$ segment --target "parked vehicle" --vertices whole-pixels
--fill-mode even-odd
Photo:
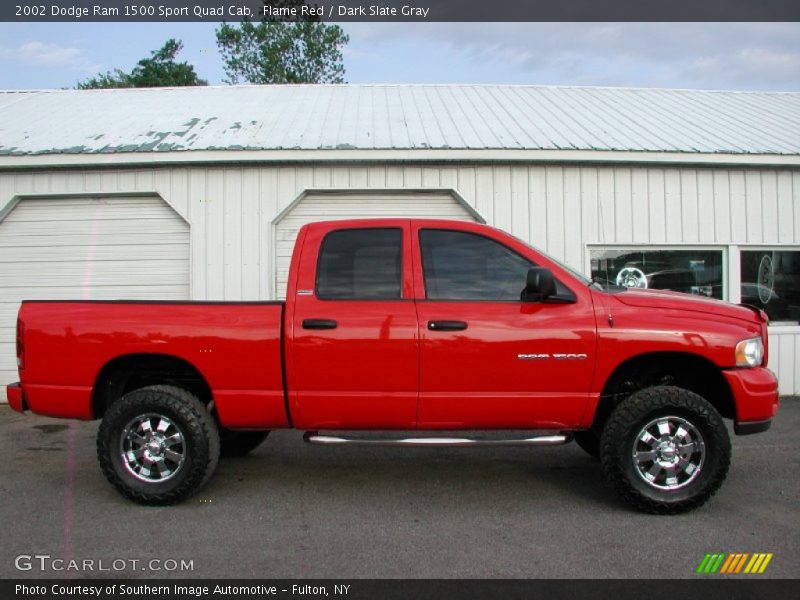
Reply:
[[[126,497],[145,504],[170,504],[187,498],[211,477],[220,454],[241,455],[255,448],[272,429],[293,428],[305,431],[305,441],[321,445],[481,446],[493,444],[532,446],[563,444],[573,439],[601,463],[606,479],[632,506],[655,513],[677,513],[701,505],[721,486],[730,464],[731,444],[723,418],[732,419],[737,435],[767,430],[778,408],[777,380],[767,368],[767,317],[761,310],[685,294],[596,284],[508,234],[484,225],[451,221],[386,219],[322,222],[300,229],[290,267],[286,302],[35,301],[22,303],[16,328],[20,382],[7,388],[11,408],[56,417],[101,420],[97,442],[98,459],[105,476]],[[491,431],[493,435],[467,436],[465,430]]]
[[[629,262],[619,271],[615,279],[617,285],[642,289],[656,289],[676,291],[687,293],[693,293],[697,286],[695,273],[690,269],[678,269],[667,263],[649,263]]]

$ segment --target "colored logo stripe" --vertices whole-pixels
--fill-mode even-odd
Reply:
[[[731,565],[735,562],[735,559],[739,556],[736,554],[729,554],[727,558],[720,569],[720,573],[727,573],[731,572],[730,569]]]
[[[716,573],[726,555],[723,553],[719,553],[709,554],[707,553],[696,571],[698,573]]]
[[[746,560],[749,556],[749,553],[735,553],[730,555],[729,554],[729,559],[723,567],[723,569],[719,572],[731,574],[740,572]]]
[[[744,571],[746,573],[763,573],[773,554],[767,554],[761,553],[759,554],[754,554]]]
[[[759,574],[764,573],[769,563],[773,557],[773,553],[732,553],[728,554],[724,553],[706,553],[696,571],[697,573],[710,574],[720,573],[721,574]]]

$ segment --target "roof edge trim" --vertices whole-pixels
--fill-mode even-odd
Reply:
[[[660,152],[596,150],[516,150],[500,149],[458,150],[454,149],[444,150],[427,149],[423,150],[291,150],[240,151],[208,150],[146,153],[72,154],[49,154],[14,156],[0,156],[0,169],[22,169],[154,166],[220,164],[294,163],[303,162],[315,163],[428,162],[496,163],[509,162],[523,162],[674,165],[745,166],[775,166],[785,167],[800,166],[800,154],[759,154]]]

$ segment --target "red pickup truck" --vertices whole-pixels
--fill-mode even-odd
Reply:
[[[732,419],[737,435],[767,430],[778,408],[777,380],[767,368],[767,315],[757,309],[676,292],[637,290],[589,280],[506,233],[483,225],[450,221],[381,219],[322,222],[300,229],[290,267],[286,302],[24,301],[18,317],[17,350],[21,383],[7,387],[11,408],[56,417],[101,420],[96,448],[105,477],[127,498],[146,504],[169,504],[187,498],[211,477],[220,455],[238,455],[254,449],[273,428],[304,429],[306,442],[329,445],[386,444],[409,446],[555,445],[573,440],[600,461],[607,480],[636,508],[657,513],[677,513],[703,504],[720,486],[729,468],[731,445],[723,418]]]

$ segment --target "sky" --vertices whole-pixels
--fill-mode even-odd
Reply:
[[[800,23],[349,23],[341,25],[351,39],[344,51],[345,79],[352,83],[495,83],[553,85],[586,85],[712,89],[800,91]],[[171,37],[183,40],[184,49],[177,59],[191,62],[200,76],[213,85],[224,84],[224,69],[215,44],[214,23],[77,23],[0,23],[0,89],[35,89],[75,87],[76,82],[117,67],[127,71]]]

